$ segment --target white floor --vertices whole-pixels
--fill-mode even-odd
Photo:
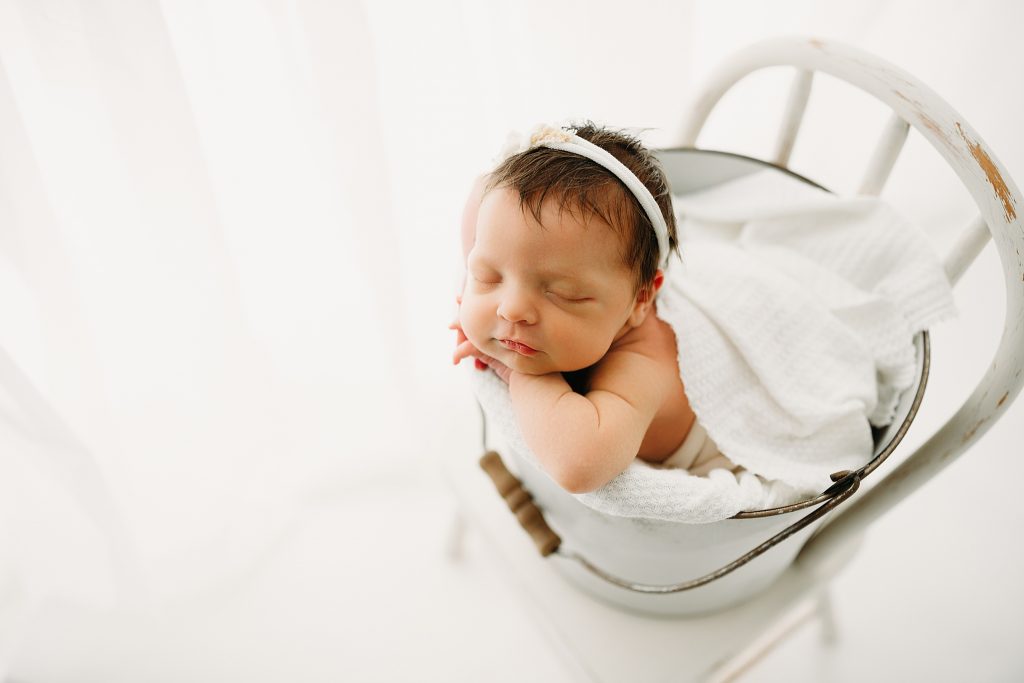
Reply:
[[[480,540],[471,536],[462,564],[450,564],[442,553],[452,504],[440,482],[426,475],[365,487],[359,495],[312,513],[265,561],[234,587],[146,617],[63,610],[60,632],[29,633],[11,676],[12,681],[329,681],[568,681],[568,671],[489,559],[481,554]],[[745,681],[843,681],[1012,681],[1024,678],[1022,557],[1018,546],[1024,513],[1015,505],[1024,466],[1013,447],[1011,425],[1003,425],[986,439],[988,452],[955,465],[875,528],[858,558],[833,585],[841,640],[831,649],[820,644],[817,623],[808,624],[745,675]],[[991,493],[954,505],[957,490],[979,491],[985,486]],[[362,523],[366,514],[377,517],[373,526]],[[67,670],[68,658],[76,662],[74,673]],[[54,624],[43,615],[36,622]]]
[[[248,571],[184,602],[113,613],[69,604],[51,604],[32,616],[11,664],[9,680],[21,683],[68,681],[466,681],[566,681],[572,674],[563,653],[554,648],[477,538],[471,535],[461,564],[448,561],[444,551],[454,504],[433,459],[412,467],[400,465],[346,482],[348,492],[306,509]],[[1020,546],[1024,526],[1022,437],[1024,433],[1024,400],[1019,400],[977,446],[873,527],[861,552],[832,585],[840,636],[834,647],[822,645],[816,622],[809,623],[743,675],[748,681],[1024,681],[1024,554]],[[971,305],[995,277],[992,257],[985,255],[957,292],[964,326],[934,332],[934,372],[922,413],[906,444],[920,443],[951,410],[987,364],[987,346],[994,346],[1001,310]],[[453,429],[448,448],[475,448],[471,421]],[[972,329],[989,336],[970,352]],[[623,633],[623,657],[629,657],[629,633]]]

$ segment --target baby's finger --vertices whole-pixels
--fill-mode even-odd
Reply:
[[[462,327],[459,319],[456,319],[448,325],[448,329],[457,331],[457,338],[456,343],[459,344],[465,341],[467,338]]]
[[[463,359],[476,356],[479,353],[473,344],[467,340],[458,344],[453,355],[453,364],[457,364]]]

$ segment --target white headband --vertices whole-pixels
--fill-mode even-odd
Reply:
[[[613,173],[635,196],[646,213],[654,229],[659,249],[659,267],[664,268],[667,263],[669,252],[669,242],[667,226],[658,204],[651,193],[635,174],[606,150],[575,134],[558,127],[542,124],[534,129],[525,141],[515,134],[510,134],[508,142],[500,155],[499,160],[535,147],[544,147],[571,152],[587,158],[597,163]]]

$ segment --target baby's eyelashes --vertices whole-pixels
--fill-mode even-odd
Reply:
[[[550,292],[548,293],[563,301],[575,304],[585,303],[593,300],[592,297],[583,297],[573,294],[572,295],[558,292]]]
[[[594,301],[593,297],[577,292],[547,289],[545,285],[537,285],[535,289],[527,287],[537,294],[541,293],[564,304],[583,304]],[[476,272],[470,271],[469,276],[477,289],[488,289],[503,284],[503,277],[496,273]]]
[[[473,283],[474,288],[479,291],[484,291],[489,290],[501,284],[500,281],[485,281],[474,278]]]
[[[473,280],[481,284],[500,284],[501,280],[501,277],[495,274],[486,273],[472,273],[471,271],[470,275]]]

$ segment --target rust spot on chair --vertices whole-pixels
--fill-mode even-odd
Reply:
[[[984,172],[989,183],[992,187],[1003,207],[1004,215],[1008,223],[1016,219],[1016,213],[1014,205],[1014,199],[1001,174],[991,158],[978,142],[971,139],[967,136],[958,121],[956,125],[959,134],[965,141],[971,154]]]
[[[989,419],[987,417],[981,419],[976,423],[966,432],[962,438],[962,443],[965,443],[971,439],[982,425]]]
[[[923,125],[934,133],[944,141],[948,146],[949,140],[946,131],[938,123],[928,116],[923,113],[919,112],[920,118]]]
[[[893,87],[891,89],[894,95],[903,100],[913,107],[920,116],[923,109],[923,106],[919,100],[909,96],[900,90]]]
[[[918,109],[918,115],[923,126],[935,134],[951,153],[963,159],[962,151],[959,146],[955,144],[950,138],[947,129],[926,114],[922,111]]]
[[[1009,394],[1008,390],[998,401],[997,403],[997,407],[998,407],[1002,406],[1005,401],[1007,400]]]
[[[947,129],[933,119],[924,112],[925,107],[920,101],[909,96],[900,90],[892,87],[893,94],[908,103],[915,111],[916,117],[922,126],[930,131],[950,152],[958,157],[963,158],[963,153],[960,147],[951,140],[949,135]]]

